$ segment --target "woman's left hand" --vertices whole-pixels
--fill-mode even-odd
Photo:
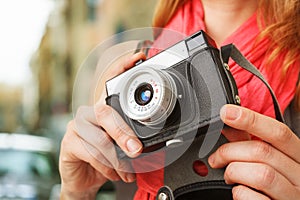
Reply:
[[[210,156],[209,161],[210,165],[214,168],[221,168],[227,166],[224,175],[225,183],[232,184],[236,184],[232,190],[234,200],[246,200],[250,199],[261,200],[269,199],[292,200],[300,199],[300,140],[285,124],[281,123],[274,119],[257,113],[248,109],[239,106],[231,105],[225,105],[221,110],[221,118],[230,128],[224,128],[224,134],[231,142],[225,144],[218,148],[218,150]],[[250,134],[262,140],[245,140]]]

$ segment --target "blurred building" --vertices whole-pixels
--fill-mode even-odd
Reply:
[[[0,84],[0,89],[1,87],[0,94],[0,123],[1,131],[6,132],[14,132],[22,127],[23,123],[24,123],[22,113],[23,113],[22,102],[22,87],[8,85],[4,84]]]
[[[60,0],[56,1],[56,5],[54,10],[50,17],[45,33],[38,49],[32,58],[31,65],[34,76],[34,82],[39,86],[35,89],[37,93],[35,105],[26,107],[32,108],[26,110],[25,116],[35,115],[35,117],[26,119],[31,121],[26,123],[30,125],[29,129],[38,131],[44,129],[50,130],[62,134],[65,129],[66,122],[72,118],[72,94],[73,86],[77,71],[79,67],[91,50],[100,42],[115,33],[134,28],[151,26],[151,22],[156,0],[141,1],[136,0]]]

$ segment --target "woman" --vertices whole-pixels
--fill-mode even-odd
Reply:
[[[215,40],[219,47],[233,42],[242,52],[265,76],[277,96],[282,111],[284,111],[296,94],[297,104],[299,108],[299,84],[296,88],[299,73],[300,37],[299,33],[300,7],[298,0],[246,0],[160,0],[154,18],[154,26],[163,27],[175,30],[187,35],[203,29]],[[242,101],[242,107],[227,105],[221,109],[221,117],[224,122],[234,129],[224,130],[224,134],[231,142],[220,147],[209,159],[210,165],[215,168],[219,168],[227,166],[224,177],[227,183],[237,183],[233,190],[233,199],[300,199],[300,141],[289,128],[269,117],[274,117],[272,100],[266,88],[250,74],[240,69],[235,63],[231,61],[230,67],[237,83]],[[62,142],[60,161],[60,169],[62,181],[62,199],[93,199],[98,189],[108,180],[117,180],[121,179],[126,182],[132,182],[137,178],[138,189],[134,199],[154,199],[157,191],[163,184],[162,178],[163,170],[141,174],[126,173],[120,170],[113,170],[123,164],[110,161],[112,168],[108,167],[100,162],[108,152],[102,149],[110,145],[111,138],[131,157],[137,157],[141,152],[142,146],[128,126],[122,120],[117,124],[112,123],[115,111],[103,103],[105,94],[103,92],[102,101],[93,108],[84,108],[79,111],[75,120],[82,119],[101,128],[93,137],[82,134],[75,126],[75,122],[70,122],[67,132]],[[135,54],[122,68],[116,69],[109,75],[114,76],[128,69],[140,58],[145,59],[144,54]],[[158,42],[163,33],[155,32],[155,36]],[[91,117],[89,110],[96,111],[96,117]],[[260,140],[249,140],[250,136],[254,138],[260,138]]]

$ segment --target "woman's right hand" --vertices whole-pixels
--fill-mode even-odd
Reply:
[[[142,145],[134,133],[117,112],[111,107],[105,104],[105,92],[103,91],[97,104],[91,107],[85,106],[79,108],[75,118],[68,125],[66,133],[62,141],[60,154],[59,165],[62,186],[61,195],[61,199],[94,199],[99,188],[108,180],[116,181],[121,180],[132,183],[135,179],[135,175],[132,170],[130,164],[124,160],[118,160],[116,155],[114,141],[130,157],[136,157],[142,152]],[[145,60],[145,55],[142,53],[133,54],[123,65],[110,69],[106,76],[106,80],[120,74],[133,66],[139,60]]]

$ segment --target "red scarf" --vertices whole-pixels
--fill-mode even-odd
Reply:
[[[277,97],[282,111],[284,111],[293,98],[295,92],[299,71],[299,63],[295,63],[287,72],[285,77],[283,79],[282,76],[283,54],[277,58],[269,68],[266,68],[267,56],[266,52],[268,47],[269,41],[265,39],[254,47],[259,30],[255,12],[250,18],[224,41],[221,46],[232,43],[234,43],[247,59],[257,67],[272,87]],[[274,109],[272,100],[269,92],[265,85],[253,75],[239,67],[236,63],[230,61],[229,65],[238,87],[242,106],[246,107],[269,116],[274,117]],[[189,0],[175,14],[165,28],[171,29],[180,32],[187,36],[192,34],[202,29],[204,32],[206,28],[204,22],[204,11],[200,0]],[[163,184],[164,174],[163,169],[152,172],[137,174],[137,180],[138,190],[135,196],[135,200],[143,200],[145,199],[154,200],[157,191]],[[157,38],[156,43],[164,42],[163,33]],[[152,52],[153,55],[158,52]]]

